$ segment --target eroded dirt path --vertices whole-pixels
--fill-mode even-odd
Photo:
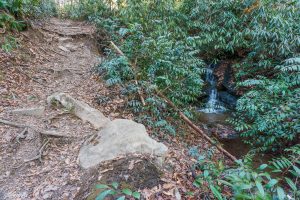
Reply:
[[[100,95],[106,96],[109,92],[99,80],[92,73],[94,66],[101,62],[93,37],[94,27],[80,22],[75,22],[64,20],[52,19],[46,22],[33,23],[33,28],[21,33],[19,37],[20,45],[19,49],[10,54],[0,53],[1,62],[0,87],[0,119],[4,119],[21,124],[29,124],[44,130],[57,131],[73,138],[49,138],[32,131],[22,133],[24,129],[4,125],[0,123],[0,199],[73,199],[77,196],[85,176],[79,167],[77,159],[79,149],[87,136],[97,132],[88,123],[84,123],[59,106],[47,106],[45,102],[48,96],[56,92],[65,92],[77,99],[81,100],[98,109],[109,116],[109,113],[114,113],[111,118],[118,117],[118,113],[114,111],[122,101],[118,96],[103,106],[98,106],[96,99]],[[11,113],[12,110],[22,108],[33,108],[45,106],[45,111],[37,116],[29,116]],[[42,158],[29,161],[37,156],[43,145]]]

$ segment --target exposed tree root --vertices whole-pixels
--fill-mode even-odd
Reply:
[[[39,149],[38,154],[35,156],[29,159],[24,160],[20,165],[13,167],[15,169],[19,168],[25,164],[27,163],[38,159],[41,163],[42,161],[42,157],[44,149],[46,148],[49,143],[49,139],[46,139],[44,143],[43,143]]]
[[[11,126],[19,128],[24,128],[31,129],[36,132],[40,133],[42,135],[56,137],[71,137],[73,136],[69,136],[58,133],[54,131],[49,131],[41,130],[33,126],[28,125],[24,124],[21,124],[13,122],[6,120],[0,119],[0,123]]]
[[[25,139],[26,137],[27,132],[28,134],[28,127],[25,127],[21,133],[16,137],[16,141],[20,144],[20,139]]]
[[[39,153],[35,156],[33,158],[24,160],[24,161],[23,165],[25,163],[39,159],[40,162],[42,162],[42,157],[44,149],[46,148],[49,143],[49,139],[46,139],[46,140],[42,145],[39,150]]]

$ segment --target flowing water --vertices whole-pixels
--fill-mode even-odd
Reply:
[[[217,86],[217,82],[216,78],[213,73],[215,65],[209,65],[209,66],[206,71],[206,81],[208,84],[208,91],[209,97],[207,103],[206,103],[204,108],[200,110],[200,112],[207,113],[221,113],[226,111],[226,109],[218,99],[218,92],[216,86]]]
[[[217,83],[217,79],[214,75],[214,69],[215,65],[209,65],[206,72],[206,80],[208,87],[208,92],[209,96],[204,108],[198,110],[198,114],[197,114],[199,122],[205,125],[211,129],[218,127],[220,125],[224,127],[228,127],[230,130],[230,125],[226,121],[231,115],[230,110],[226,109],[223,104],[218,98]],[[243,156],[247,154],[251,147],[244,143],[240,137],[236,136],[237,137],[226,137],[228,138],[217,137],[220,142],[221,142],[223,147],[232,154],[238,158],[242,158]],[[271,159],[271,155],[266,155],[264,156],[256,156],[254,160],[254,166],[258,166],[261,164],[266,162]],[[220,132],[227,132],[224,130]]]

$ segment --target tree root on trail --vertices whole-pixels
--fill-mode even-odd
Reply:
[[[41,135],[56,137],[66,137],[70,138],[73,136],[69,136],[58,133],[54,131],[50,131],[40,130],[40,129],[33,126],[28,125],[24,124],[21,124],[13,122],[6,120],[0,119],[0,123],[11,126],[19,128],[24,128],[31,129],[36,132],[40,133]]]
[[[42,157],[44,149],[46,148],[49,143],[49,139],[46,139],[46,140],[40,148],[39,151],[39,153],[35,156],[33,158],[24,160],[24,163],[32,161],[39,159],[40,162],[42,162]]]
[[[53,131],[49,131],[41,130],[33,126],[18,123],[2,119],[0,119],[0,123],[11,126],[19,128],[24,128],[22,132],[16,137],[16,141],[20,144],[20,139],[25,139],[26,137],[26,133],[31,129],[36,132],[42,135],[42,136],[53,137],[68,137],[70,138],[71,136],[64,135],[57,133]],[[48,145],[50,140],[48,139],[50,138],[46,138],[41,146],[38,151],[38,154],[35,156],[29,159],[24,160],[20,165],[14,167],[12,168],[16,169],[24,165],[25,163],[30,162],[36,160],[42,161],[43,152]]]
[[[24,160],[21,164],[15,167],[12,168],[16,169],[22,166],[27,163],[38,159],[41,163],[42,162],[42,158],[44,149],[46,148],[49,143],[49,139],[46,139],[44,143],[43,143],[39,149],[38,153],[39,152],[36,156],[35,156],[29,159]]]
[[[28,134],[28,127],[25,127],[23,130],[16,138],[17,143],[21,144],[20,143],[20,139],[25,139],[26,137],[27,132]]]

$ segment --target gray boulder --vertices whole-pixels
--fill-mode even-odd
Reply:
[[[144,125],[135,122],[130,120],[122,119],[117,119],[110,122],[100,131],[96,137],[92,137],[88,142],[81,147],[79,154],[79,159],[80,165],[84,168],[89,168],[97,165],[102,162],[114,159],[122,155],[137,153],[140,154],[149,154],[154,155],[160,157],[164,157],[168,149],[165,145],[156,141],[149,137],[144,126]]]
[[[109,122],[110,120],[103,115],[100,111],[91,107],[87,104],[81,101],[75,99],[69,95],[64,93],[55,93],[47,98],[47,103],[50,104],[54,101],[58,101],[59,102],[65,107],[71,111],[78,117],[85,122],[86,120],[94,126],[94,128],[99,129],[105,126],[105,124]]]
[[[235,109],[237,102],[238,98],[237,100],[237,97],[227,92],[223,91],[221,92],[219,92],[219,99],[224,103],[231,109]]]

